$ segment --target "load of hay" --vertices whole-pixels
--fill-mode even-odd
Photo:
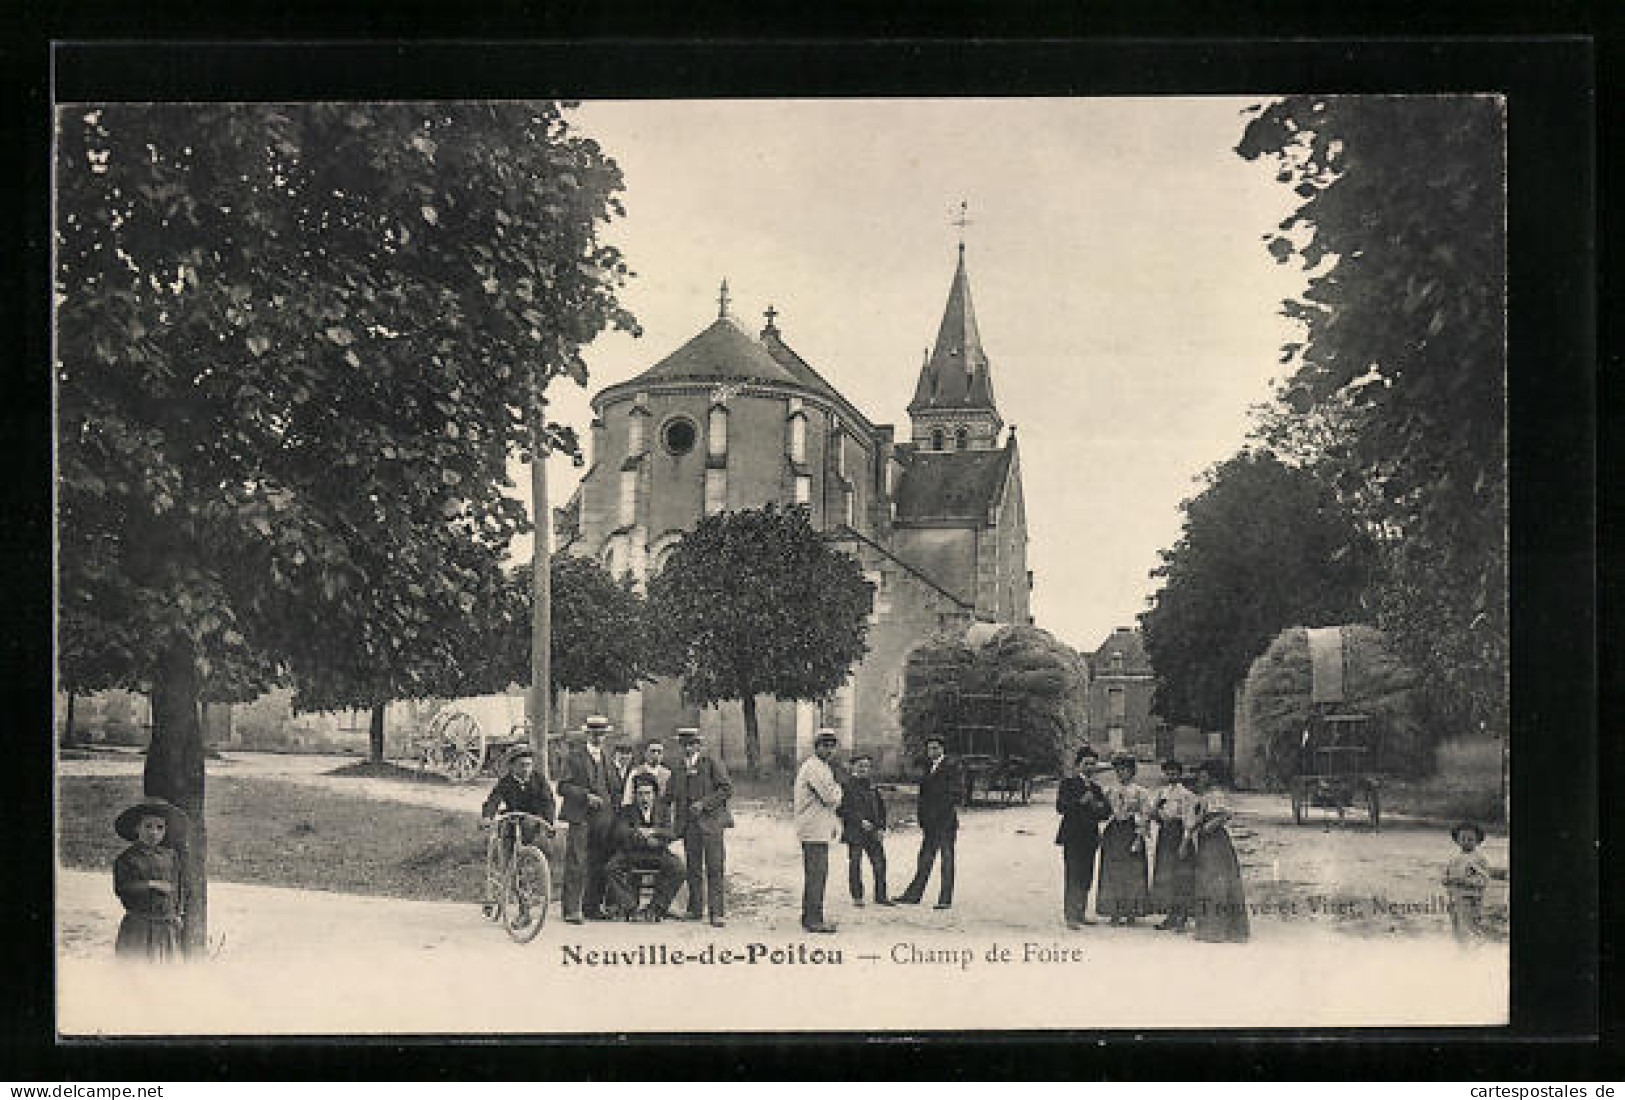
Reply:
[[[1297,772],[1301,739],[1315,707],[1311,702],[1312,672],[1307,630],[1297,627],[1283,631],[1251,666],[1238,703],[1235,762],[1237,781],[1249,786],[1280,787]],[[1389,653],[1378,630],[1362,623],[1342,627],[1344,702],[1335,705],[1321,704],[1319,709],[1370,715],[1372,727],[1381,731],[1381,758],[1376,767],[1383,774],[1409,778],[1431,771],[1433,744],[1423,720],[1415,673]]]
[[[1004,754],[1024,758],[1031,767],[1047,770],[1057,768],[1063,752],[1083,738],[1087,716],[1088,669],[1081,655],[1045,630],[1027,626],[1006,626],[994,631],[973,627],[970,633],[939,634],[912,650],[905,665],[901,715],[905,753],[922,757],[925,736],[952,733],[957,696],[1007,694],[1020,702],[1016,709],[1018,729],[1003,741]]]

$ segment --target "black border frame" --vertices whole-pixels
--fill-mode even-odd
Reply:
[[[547,23],[521,6],[464,16],[450,34],[485,37],[553,33],[574,15],[573,39],[518,43],[420,40],[446,12],[398,11],[418,40],[395,42],[377,15],[299,12],[259,21],[280,44],[107,41],[131,28],[127,12],[90,4],[27,57],[7,129],[26,150],[17,211],[28,265],[8,307],[18,315],[22,366],[6,373],[2,436],[27,475],[6,486],[4,558],[21,601],[3,649],[6,697],[25,755],[0,774],[0,789],[37,821],[49,820],[50,740],[21,732],[49,726],[49,494],[48,275],[50,102],[128,98],[232,99],[731,96],[1259,94],[1285,92],[1500,92],[1508,97],[1512,524],[1514,809],[1513,1027],[1504,1029],[1177,1032],[720,1035],[483,1042],[433,1038],[55,1042],[49,842],[19,846],[20,919],[6,938],[12,998],[0,1047],[10,1075],[55,1079],[365,1078],[486,1079],[501,1076],[623,1078],[1031,1078],[1475,1077],[1619,1075],[1618,1045],[1598,1046],[1600,981],[1599,804],[1575,779],[1597,755],[1596,510],[1598,409],[1618,427],[1617,389],[1595,373],[1597,277],[1596,165],[1598,97],[1618,92],[1607,71],[1597,86],[1595,26],[1583,5],[1548,4],[1535,19],[1506,4],[1475,8],[1481,29],[1516,36],[1267,41],[1175,35],[1235,33],[1215,15],[1140,20],[1162,39],[755,39],[767,17],[717,23],[710,38],[609,38],[607,17],[573,11]],[[1005,34],[1076,34],[1081,14],[1016,11]],[[176,21],[185,37],[239,38],[249,19],[237,14]],[[1392,18],[1390,31],[1454,33],[1462,20],[1438,9]],[[1270,21],[1261,5],[1234,14],[1246,30],[1288,34],[1302,19]],[[1316,31],[1370,33],[1347,13]],[[894,32],[920,23],[895,14],[873,28]],[[1104,29],[1122,34],[1128,18],[1108,14]],[[1617,756],[1599,777],[1619,778]],[[1608,688],[1625,678],[1609,663]]]

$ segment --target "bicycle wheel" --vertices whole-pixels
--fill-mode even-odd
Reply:
[[[513,857],[513,866],[508,877],[504,909],[504,925],[510,937],[520,943],[529,942],[538,934],[545,922],[551,893],[551,873],[546,859],[538,849],[524,844],[516,847]]]

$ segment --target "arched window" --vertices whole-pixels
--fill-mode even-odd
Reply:
[[[727,454],[727,436],[728,410],[720,404],[712,407],[709,414],[708,453],[714,458],[721,458]]]
[[[944,449],[945,439],[943,430],[939,428],[932,429],[930,440],[930,449],[934,451],[940,451]]]
[[[803,465],[806,461],[806,420],[805,415],[798,412],[792,414],[790,425],[790,458],[792,462]]]
[[[969,435],[967,427],[961,426],[956,429],[955,438],[956,448],[959,450],[966,450],[968,446]]]

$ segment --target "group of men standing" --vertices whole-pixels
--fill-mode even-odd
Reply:
[[[825,918],[824,907],[830,846],[839,841],[847,845],[850,895],[855,905],[864,905],[864,861],[869,863],[875,880],[874,901],[885,907],[895,903],[888,895],[884,843],[887,820],[885,800],[869,778],[873,758],[860,752],[851,759],[847,777],[838,780],[833,760],[839,741],[833,730],[821,729],[815,737],[814,752],[799,768],[794,784],[793,807],[796,832],[802,846],[804,881],[801,922],[805,932],[832,933],[837,927]],[[920,782],[917,813],[923,836],[914,878],[896,903],[919,904],[939,855],[942,863],[937,909],[950,909],[953,897],[958,819],[956,809],[961,793],[957,770],[947,763],[942,740],[933,737],[926,740],[927,770]]]
[[[723,763],[705,753],[701,733],[692,727],[678,730],[679,759],[666,765],[664,743],[651,740],[635,765],[630,745],[604,746],[612,728],[607,719],[593,715],[583,725],[583,741],[568,751],[557,787],[562,804],[556,816],[567,824],[562,890],[563,919],[571,923],[633,915],[653,921],[677,917],[726,925],[725,830],[735,824],[729,806],[733,787]],[[794,783],[794,821],[803,852],[804,885],[801,922],[806,932],[832,933],[837,927],[825,918],[824,903],[830,845],[843,841],[848,847],[849,886],[854,904],[864,905],[864,862],[872,869],[876,905],[919,904],[939,856],[942,864],[937,909],[952,907],[960,783],[957,771],[947,762],[940,738],[926,740],[927,770],[920,783],[918,815],[923,837],[913,881],[895,901],[888,894],[884,837],[888,824],[885,800],[870,778],[872,757],[858,753],[837,778],[835,731],[824,728],[815,735],[814,752],[800,767]],[[500,810],[521,811],[555,823],[552,789],[535,771],[532,750],[522,745],[509,754],[507,774],[499,780],[481,810],[484,823]],[[685,879],[688,887],[687,913],[673,914],[669,909]],[[649,904],[638,904],[644,875],[653,878]],[[685,857],[680,863],[669,847],[680,839]],[[529,840],[539,826],[530,825],[525,834]]]

